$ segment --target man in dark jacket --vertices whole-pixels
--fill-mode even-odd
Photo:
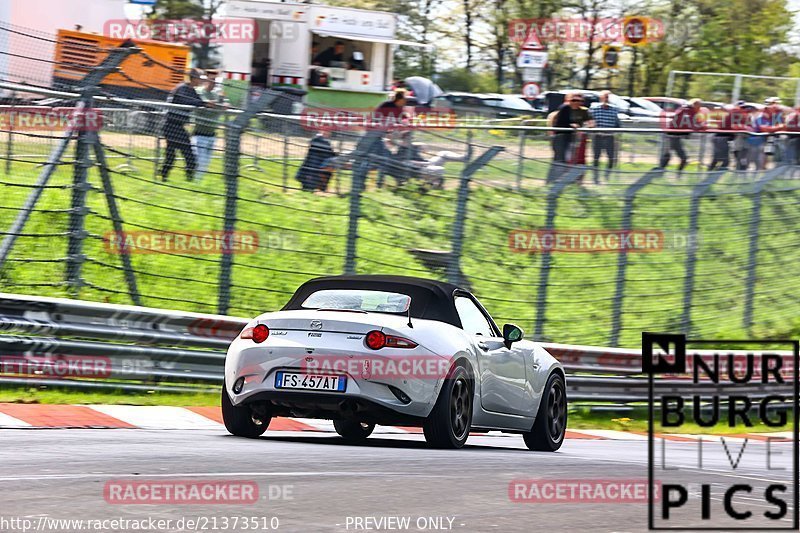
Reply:
[[[583,96],[579,93],[572,93],[567,95],[565,101],[556,112],[552,126],[556,128],[575,129],[592,125],[591,116],[587,108],[583,107]],[[555,131],[552,143],[554,154],[553,161],[548,174],[547,181],[552,182],[559,178],[566,168],[567,161],[570,154],[570,149],[574,141],[575,134],[571,131]]]
[[[705,129],[704,119],[700,113],[701,103],[700,99],[691,99],[688,104],[680,107],[668,120],[666,124],[666,129],[669,130],[665,137],[665,142],[659,164],[659,168],[665,168],[669,162],[673,150],[680,160],[678,171],[680,175],[687,164],[687,155],[683,143],[684,138],[688,137],[692,130],[700,130]]]
[[[187,109],[171,109],[166,113],[163,135],[166,141],[166,154],[161,170],[162,181],[166,182],[175,160],[176,151],[180,151],[185,159],[187,180],[192,182],[196,165],[196,159],[192,147],[190,137],[185,127],[190,118],[191,110]],[[169,102],[175,104],[205,107],[205,103],[194,89],[203,82],[203,75],[198,69],[192,69],[189,73],[189,82],[180,84],[171,91],[167,100]]]
[[[328,138],[323,133],[319,133],[311,140],[308,152],[302,164],[297,173],[296,178],[302,185],[302,190],[311,192],[318,191],[326,191],[329,179],[332,175],[331,159],[337,155],[332,146]]]

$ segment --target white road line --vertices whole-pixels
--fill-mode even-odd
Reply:
[[[142,429],[178,429],[182,430],[197,429],[205,429],[218,430],[224,426],[216,422],[182,407],[162,406],[97,405],[91,405],[90,408]]]
[[[26,428],[31,427],[31,424],[18,419],[0,412],[0,428],[6,429],[19,428]]]
[[[591,430],[585,429],[573,430],[567,429],[567,430],[572,432],[579,433],[611,440],[643,441],[647,441],[648,437],[644,435],[640,435],[623,431],[611,430]]]
[[[291,418],[291,419],[309,426],[323,432],[335,432],[332,420],[328,420],[308,418],[295,418]]]
[[[292,472],[203,472],[181,473],[142,473],[133,477],[130,473],[121,473],[115,474],[111,473],[97,474],[82,473],[78,474],[50,474],[19,476],[6,476],[0,477],[0,482],[9,481],[23,481],[61,479],[139,479],[144,480],[152,478],[187,478],[206,477],[223,479],[227,477],[347,477],[374,476],[422,476],[445,477],[440,474],[399,472],[377,472],[373,471],[361,472],[333,472],[328,470],[310,472],[306,471]]]

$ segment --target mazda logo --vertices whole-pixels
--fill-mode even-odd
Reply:
[[[310,323],[310,328],[313,329],[317,330],[321,330],[323,326],[322,322],[318,320],[312,320]]]

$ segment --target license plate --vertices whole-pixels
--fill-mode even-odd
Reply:
[[[296,373],[280,371],[276,373],[275,382],[275,387],[279,389],[297,389],[342,392],[346,390],[347,377],[343,376],[314,374]]]

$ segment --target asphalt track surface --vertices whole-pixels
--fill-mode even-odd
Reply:
[[[279,520],[277,531],[320,532],[367,531],[591,531],[630,532],[647,530],[647,504],[610,502],[520,503],[511,501],[508,484],[514,479],[565,480],[647,480],[647,441],[568,440],[558,453],[529,452],[518,436],[472,436],[462,450],[435,450],[427,448],[421,435],[375,435],[362,445],[348,445],[335,435],[282,432],[249,441],[211,430],[170,430],[14,429],[0,431],[0,475],[1,519],[28,517],[36,528],[39,518],[93,520],[123,518],[133,520],[172,519],[172,526],[143,531],[191,531],[174,523],[181,518],[205,518],[206,531],[253,531],[241,525],[233,529],[231,517],[256,517],[274,525],[273,516]],[[104,497],[104,487],[111,480],[250,480],[259,484],[259,500],[252,504],[181,505],[169,504],[147,505],[109,504]],[[697,442],[669,442],[669,467],[682,467],[677,472],[698,483],[730,485],[733,480],[761,485],[772,479],[790,483],[791,471],[767,471],[764,464],[765,442],[749,442],[734,473],[723,455],[712,452],[720,443],[705,443],[703,471],[697,468]],[[774,507],[756,497],[735,500],[759,514]],[[791,458],[791,444],[773,444],[772,452]],[[408,517],[409,524],[378,522],[382,517]],[[5,523],[2,531],[21,531],[20,524]],[[742,443],[730,446],[735,461]],[[785,520],[772,525],[791,526],[791,521]],[[719,510],[719,497],[712,502],[715,512]],[[221,529],[224,516],[229,518],[227,529]],[[135,531],[119,527],[101,531]],[[73,527],[46,531],[76,531]],[[217,529],[212,529],[212,519],[217,517]]]

